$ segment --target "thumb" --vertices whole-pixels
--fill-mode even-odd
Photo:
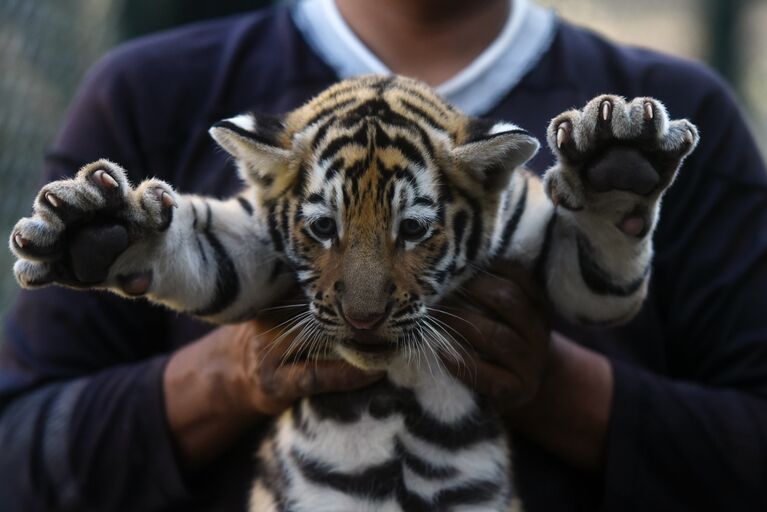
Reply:
[[[384,377],[385,372],[381,371],[370,372],[362,370],[342,361],[303,361],[278,368],[275,375],[276,380],[284,382],[287,386],[293,386],[296,396],[305,396],[324,393],[352,390],[365,387]]]

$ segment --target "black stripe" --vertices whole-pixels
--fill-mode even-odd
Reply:
[[[357,100],[353,99],[342,100],[335,104],[320,110],[313,115],[304,125],[306,126],[310,126],[321,119],[327,116],[335,113],[344,107]],[[337,91],[339,94],[347,91],[345,90],[341,91]],[[353,90],[350,87],[349,91]]]
[[[402,466],[396,459],[379,465],[373,466],[353,475],[342,473],[334,470],[326,464],[313,459],[293,448],[290,453],[291,457],[303,476],[308,480],[321,485],[327,486],[349,495],[371,499],[382,499],[393,494],[395,483],[402,480]]]
[[[284,245],[282,236],[278,228],[276,214],[276,203],[271,203],[268,207],[268,214],[267,219],[269,232],[271,239],[276,251],[280,252],[284,252]]]
[[[273,147],[279,147],[277,139],[278,134],[272,133],[266,131],[260,132],[251,132],[229,121],[221,121],[213,125],[214,128],[223,128],[231,131],[242,137],[258,143]]]
[[[509,245],[518,226],[526,206],[528,190],[528,181],[525,179],[520,198],[518,200],[512,215],[504,228],[499,252],[498,254],[502,256],[505,255]]]
[[[430,502],[425,500],[419,495],[410,492],[402,486],[398,488],[398,502],[406,512],[441,512],[450,509],[455,506],[466,505],[477,505],[496,500],[501,488],[501,483],[497,481],[483,480],[473,480],[456,487],[445,489],[437,493]]]
[[[546,266],[549,255],[552,236],[557,217],[556,211],[553,211],[550,218],[547,223],[541,249],[536,259],[533,269],[533,275],[543,287],[544,293],[547,293],[546,278]]]
[[[284,199],[281,204],[280,213],[280,226],[281,232],[286,245],[290,248],[292,248],[290,232],[289,227],[289,220],[290,222],[288,207],[289,209],[290,204],[287,199]]]
[[[245,210],[248,215],[252,215],[254,210],[253,207],[250,202],[246,199],[238,195],[237,200],[243,209],[244,210]]]
[[[290,480],[289,473],[284,461],[277,452],[274,432],[264,437],[271,439],[270,444],[270,459],[265,459],[261,454],[256,460],[256,473],[258,476],[258,481],[270,492],[279,512],[290,512],[289,504],[285,501],[284,491],[288,489]]]
[[[191,313],[196,316],[211,316],[221,312],[234,303],[239,294],[240,284],[235,265],[222,243],[210,229],[212,224],[212,213],[210,205],[206,202],[207,220],[203,235],[213,251],[217,274],[213,300],[208,305]]]
[[[333,157],[342,149],[348,145],[355,145],[365,147],[368,145],[368,126],[363,124],[358,130],[349,135],[341,136],[332,140],[327,144],[318,158],[318,162],[322,162]]]
[[[470,197],[462,191],[461,192],[464,198],[468,203],[472,211],[472,227],[466,246],[466,257],[468,261],[474,261],[479,251],[481,243],[483,239],[483,230],[482,209],[477,199]]]
[[[401,90],[417,98],[428,105],[442,117],[447,117],[447,112],[455,111],[454,110],[453,106],[445,102],[440,102],[438,103],[433,99],[426,96],[416,89],[404,86],[400,86]]]
[[[640,289],[650,272],[650,267],[649,265],[644,269],[639,277],[623,285],[615,284],[609,272],[601,268],[594,257],[594,252],[593,248],[588,240],[580,234],[576,237],[580,272],[584,282],[591,292],[598,295],[608,295],[622,297],[626,297],[634,294]]]
[[[395,447],[397,455],[408,468],[415,473],[424,478],[431,479],[444,479],[451,478],[457,475],[458,471],[455,467],[449,466],[437,466],[408,451],[398,440]]]
[[[332,162],[327,168],[325,173],[324,180],[328,181],[335,177],[340,171],[343,167],[345,162],[343,157],[339,157]]]
[[[310,203],[317,204],[324,204],[324,200],[323,196],[318,193],[312,193],[307,197],[306,201]]]
[[[322,142],[326,134],[332,123],[335,119],[335,117],[331,117],[318,128],[314,135],[311,144],[311,148],[314,152]]]
[[[503,433],[497,418],[478,409],[475,413],[470,414],[459,420],[448,424],[431,417],[419,404],[412,390],[397,386],[387,380],[382,380],[377,384],[361,390],[344,392],[341,399],[334,394],[310,396],[309,403],[313,411],[322,419],[328,418],[341,422],[352,422],[358,420],[361,414],[367,410],[374,418],[382,418],[396,414],[401,414],[409,433],[414,436],[447,450],[458,450],[480,441],[495,439]]]
[[[444,125],[438,121],[429,113],[425,111],[416,105],[404,99],[400,99],[401,103],[403,107],[411,112],[420,118],[432,127],[437,130],[445,132],[447,131]]]
[[[208,262],[207,255],[202,244],[199,233],[195,238],[197,243],[198,250],[201,256],[203,262],[206,266]]]
[[[463,237],[467,222],[468,218],[468,214],[465,210],[461,210],[456,213],[453,219],[454,242],[454,246],[456,249],[456,253],[460,253],[463,241]]]
[[[398,134],[392,141],[389,147],[399,150],[405,157],[413,163],[421,166],[422,167],[426,167],[426,160],[417,147],[404,137]],[[386,149],[387,146],[383,147],[379,147],[379,149]]]

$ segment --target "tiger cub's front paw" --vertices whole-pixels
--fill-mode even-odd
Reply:
[[[652,226],[659,197],[671,184],[683,160],[694,148],[698,141],[698,131],[688,120],[670,120],[664,106],[655,99],[642,97],[627,101],[618,96],[604,95],[593,99],[581,111],[575,110],[562,113],[551,121],[547,135],[549,144],[558,159],[558,164],[550,169],[544,177],[546,191],[553,203],[573,211],[583,211],[607,218],[626,234],[643,237]]]
[[[84,166],[73,179],[54,181],[45,186],[38,194],[34,204],[32,216],[20,220],[11,233],[10,248],[19,259],[14,266],[15,275],[21,286],[31,288],[56,283],[79,288],[113,287],[129,295],[139,295],[146,292],[149,276],[142,275],[141,262],[136,261],[136,272],[128,271],[124,274],[114,275],[111,268],[116,259],[131,246],[145,241],[170,227],[176,202],[175,194],[170,186],[159,180],[148,180],[135,188],[131,187],[122,168],[105,159]]]

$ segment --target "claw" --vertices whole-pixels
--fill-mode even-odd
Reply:
[[[161,191],[160,198],[162,203],[166,208],[171,207],[177,208],[177,205],[175,201],[169,193],[165,191]]]
[[[610,101],[606,100],[601,104],[601,112],[602,118],[605,122],[609,120],[611,115],[612,105]]]
[[[687,129],[685,138],[688,144],[692,144],[694,141],[694,136],[691,130]]]
[[[569,122],[565,121],[558,126],[556,138],[557,148],[561,148],[563,144],[567,143],[570,139],[569,138]]]
[[[22,237],[18,232],[14,236],[14,241],[16,245],[20,248],[24,248],[24,247],[28,242],[27,240]]]
[[[101,183],[103,185],[109,188],[116,188],[119,186],[117,181],[109,174],[103,170],[99,169],[93,174]]]
[[[52,207],[57,208],[59,207],[59,203],[57,198],[51,193],[50,192],[46,192],[44,196],[47,201]]]
[[[651,102],[645,102],[644,105],[644,114],[645,120],[652,120],[654,117],[654,110]]]

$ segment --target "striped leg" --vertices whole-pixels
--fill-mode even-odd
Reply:
[[[19,259],[13,268],[21,286],[32,288],[54,283],[77,288],[101,288],[129,297],[143,296],[178,310],[218,323],[232,321],[251,315],[254,309],[265,304],[286,288],[292,279],[279,273],[280,264],[256,203],[247,198],[252,189],[246,189],[241,196],[225,201],[178,194],[167,184],[159,180],[147,180],[133,189],[120,166],[102,159],[84,167],[74,179],[57,181],[46,185],[38,195],[32,216],[20,220],[11,234],[10,247]]]
[[[630,102],[614,96],[600,96],[589,102],[583,110],[565,112],[551,122],[548,133],[549,143],[559,162],[547,172],[542,182],[531,173],[517,171],[513,177],[501,222],[494,237],[504,257],[527,264],[545,285],[550,300],[559,312],[572,320],[592,324],[612,324],[626,321],[638,311],[646,294],[652,254],[651,236],[657,222],[661,197],[672,182],[685,156],[692,151],[698,140],[697,129],[686,120],[670,121],[662,104],[650,98],[637,98]]]
[[[697,129],[686,120],[670,121],[663,105],[652,98],[637,98],[628,102],[619,97],[604,95],[591,100],[583,110],[565,112],[551,121],[547,140],[560,161],[544,176],[544,189],[555,207],[555,214],[548,216],[538,263],[552,301],[559,311],[578,321],[599,324],[611,324],[626,321],[638,311],[646,294],[652,255],[652,234],[658,218],[661,197],[672,182],[685,156],[693,150],[698,140]]]

